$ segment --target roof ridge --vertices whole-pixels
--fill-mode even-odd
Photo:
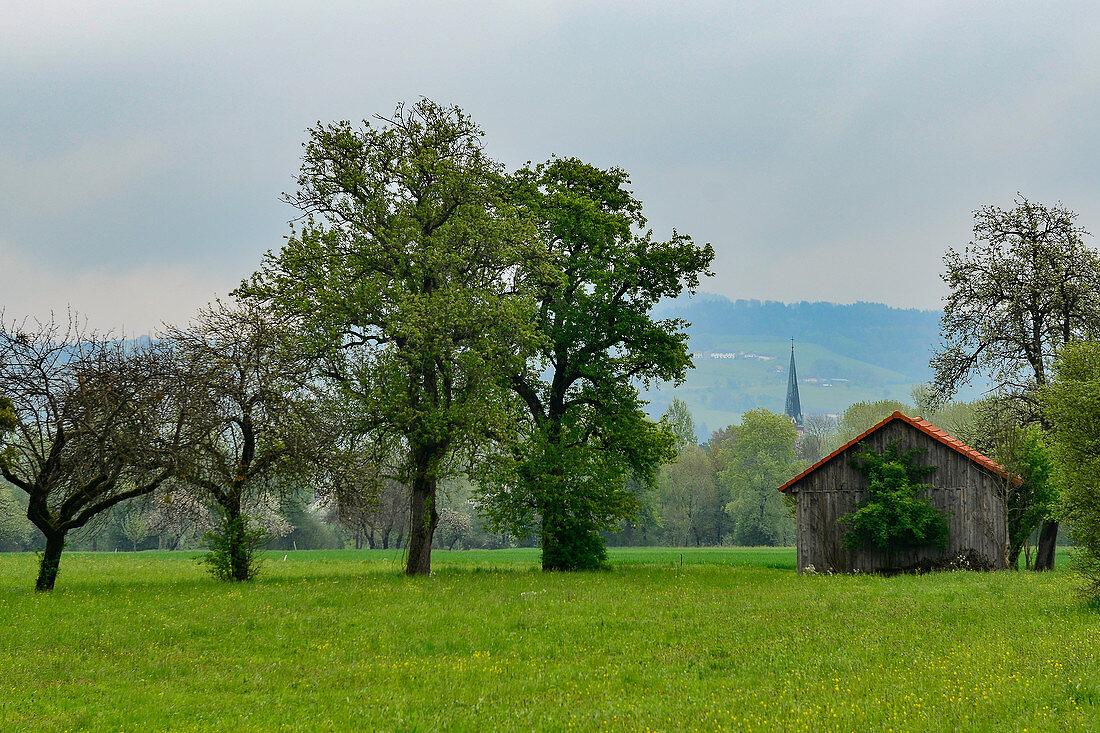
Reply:
[[[1009,473],[999,464],[921,417],[912,418],[897,410],[865,431],[819,460],[779,487],[779,492],[785,490],[839,455],[888,423],[899,419],[905,422],[1003,478],[1009,478]]]

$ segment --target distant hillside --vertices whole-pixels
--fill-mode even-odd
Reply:
[[[784,405],[792,336],[795,343],[801,402],[804,413],[839,413],[855,401],[884,399],[909,401],[912,385],[932,379],[929,363],[932,348],[939,343],[939,311],[905,310],[872,303],[845,305],[823,302],[790,304],[740,300],[735,302],[719,296],[702,294],[661,304],[655,311],[659,318],[681,318],[691,323],[688,331],[696,368],[679,388],[661,384],[642,395],[651,402],[649,410],[653,416],[662,414],[674,395],[688,402],[704,439],[713,430],[738,421],[742,412],[761,406],[780,413]],[[975,397],[979,390],[971,390],[959,397]]]
[[[776,341],[794,338],[797,344],[808,343],[817,344],[839,354],[901,373],[915,382],[926,381],[932,377],[928,364],[931,348],[938,343],[941,312],[911,309],[905,310],[874,303],[843,305],[825,302],[786,304],[772,301],[730,300],[720,296],[701,294],[693,298],[684,297],[661,305],[658,309],[658,317],[680,317],[692,323],[690,330],[693,350],[725,350],[732,343],[754,338]]]

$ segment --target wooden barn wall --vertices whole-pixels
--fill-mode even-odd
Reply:
[[[928,449],[916,459],[920,463],[939,467],[924,480],[934,487],[929,498],[936,507],[948,512],[949,531],[947,549],[922,548],[894,553],[894,565],[913,565],[923,561],[957,557],[964,553],[975,552],[997,568],[1004,568],[1005,531],[1003,506],[997,490],[1000,479],[966,457],[901,420],[894,420],[866,438],[863,443],[879,452],[898,438],[903,449],[918,447]],[[866,478],[850,466],[850,461],[862,448],[853,446],[787,490],[797,495],[796,521],[797,531],[797,565],[800,573],[811,565],[818,572],[830,571],[849,572],[856,570],[873,571],[889,567],[886,556],[876,549],[849,550],[843,542],[844,527],[837,521],[868,498]]]

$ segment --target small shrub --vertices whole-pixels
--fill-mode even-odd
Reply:
[[[554,535],[549,542],[544,540],[542,550],[542,562],[544,570],[555,570],[566,571],[606,569],[610,567],[606,548],[602,538],[590,524],[576,518],[563,516],[552,530]]]
[[[935,470],[935,466],[921,466],[914,460],[924,449],[901,451],[896,441],[879,453],[866,449],[855,457],[851,466],[868,478],[870,497],[853,512],[840,519],[849,526],[844,536],[845,544],[852,549],[873,545],[889,554],[898,549],[925,546],[934,546],[944,550],[947,542],[948,525],[944,516],[923,493],[932,487],[920,481]]]
[[[267,534],[262,528],[250,527],[247,518],[243,516],[232,517],[225,515],[216,527],[203,538],[209,550],[199,559],[214,577],[226,581],[246,581],[254,579],[259,573],[262,559],[260,551],[267,540]]]

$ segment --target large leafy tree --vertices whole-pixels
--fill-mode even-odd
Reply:
[[[1038,399],[1038,393],[1048,382],[1048,375],[1056,352],[1066,344],[1095,335],[1100,329],[1100,257],[1083,243],[1084,229],[1077,224],[1077,214],[1059,205],[1046,206],[1019,196],[1010,210],[988,205],[975,213],[974,240],[961,252],[949,248],[944,259],[946,269],[943,278],[951,290],[946,302],[941,331],[942,343],[931,360],[937,393],[942,400],[951,396],[960,385],[979,375],[989,379],[994,390],[1014,402],[1025,421],[1049,426]],[[1043,522],[1035,566],[1039,570],[1052,569],[1058,522],[1050,520]]]
[[[725,520],[726,492],[719,486],[715,464],[710,454],[696,445],[688,445],[680,450],[674,462],[661,468],[659,479],[658,504],[663,541],[671,545],[719,545]]]
[[[0,436],[0,475],[28,496],[27,517],[46,537],[35,589],[45,591],[53,590],[67,534],[85,527],[123,501],[151,493],[172,474],[180,449],[188,439],[176,388],[164,349],[152,345],[142,346],[114,341],[83,330],[74,318],[64,327],[53,321],[41,324],[3,324],[0,328],[0,394],[6,395],[9,433]]]
[[[545,570],[570,570],[602,565],[606,553],[599,530],[609,529],[635,512],[638,500],[627,479],[644,488],[653,486],[659,466],[673,456],[673,435],[645,416],[636,385],[639,380],[680,381],[691,364],[682,320],[655,320],[650,312],[658,301],[695,288],[714,256],[710,245],[696,246],[690,237],[674,232],[669,241],[656,241],[644,227],[641,204],[629,189],[627,173],[617,168],[600,169],[570,157],[523,169],[514,176],[518,195],[526,201],[526,211],[537,223],[544,256],[523,268],[524,281],[537,303],[536,321],[542,340],[522,368],[511,372],[511,385],[526,409],[529,424],[505,461],[509,478],[485,486],[485,507],[493,521],[522,535],[537,526]]]
[[[752,546],[785,544],[793,539],[794,525],[784,495],[775,490],[805,466],[796,456],[797,428],[788,417],[761,408],[743,413],[740,425],[731,427],[734,437],[718,450],[726,453],[721,459],[727,467],[718,477],[731,499],[725,510],[733,522],[733,539],[737,544]]]
[[[1052,439],[1056,479],[1060,492],[1061,513],[1071,525],[1077,548],[1073,560],[1075,568],[1087,582],[1083,592],[1094,601],[1100,601],[1100,343],[1093,341],[1066,346],[1054,366],[1054,380],[1043,392],[1043,408],[1053,424]]]
[[[407,574],[429,574],[432,540],[438,519],[437,489],[440,478],[456,468],[455,458],[473,446],[494,423],[502,401],[496,391],[500,375],[516,369],[505,365],[524,352],[532,317],[528,299],[515,294],[513,276],[532,232],[520,226],[507,197],[501,167],[483,152],[480,129],[459,108],[445,108],[425,99],[411,106],[398,106],[393,116],[356,128],[346,121],[311,128],[295,192],[286,199],[303,213],[304,222],[293,229],[282,251],[266,256],[261,270],[239,292],[268,301],[276,311],[297,321],[307,351],[326,357],[326,370],[358,402],[363,414],[361,429],[386,456],[395,451],[401,456],[391,477],[410,487]]]

